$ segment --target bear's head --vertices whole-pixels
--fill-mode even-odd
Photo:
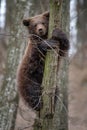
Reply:
[[[43,37],[47,37],[48,32],[48,28],[49,24],[48,26],[49,22],[49,12],[45,12],[45,13],[32,17],[28,19],[24,19],[23,21],[24,27],[25,25],[28,29],[30,34],[34,34],[39,36],[43,38]]]

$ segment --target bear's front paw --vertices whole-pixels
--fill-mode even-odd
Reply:
[[[63,39],[67,39],[67,36],[66,35],[61,29],[55,28],[52,33],[52,39],[59,40]]]
[[[57,40],[58,40],[60,44],[59,43],[60,49],[65,50],[67,51],[69,48],[69,41],[65,33],[61,30],[57,28],[53,30],[52,35],[52,39]]]

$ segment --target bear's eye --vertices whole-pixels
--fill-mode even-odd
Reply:
[[[42,24],[44,25],[47,24],[43,22]]]

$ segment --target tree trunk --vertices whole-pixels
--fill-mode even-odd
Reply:
[[[82,2],[79,0],[77,0],[76,4],[77,14],[77,30],[78,28],[77,33],[77,42],[79,42],[79,44],[77,44],[77,47],[81,48],[80,47],[84,45],[82,44],[86,44],[87,38],[87,34],[86,36],[87,32],[86,25],[87,21],[87,17],[85,17],[87,13],[87,9],[86,11],[87,5],[87,1],[83,0]]]
[[[0,96],[0,129],[3,130],[14,130],[15,124],[16,115],[17,111],[18,102],[18,98],[16,84],[16,75],[17,67],[19,63],[20,59],[22,55],[25,44],[25,40],[22,36],[23,32],[24,32],[22,27],[21,25],[24,14],[24,9],[25,9],[27,5],[27,1],[21,1],[17,0],[15,3],[15,9],[12,11],[10,16],[11,16],[13,20],[10,26],[10,36],[8,40],[9,44],[8,49],[8,54],[6,68],[6,72],[3,84],[1,89]]]
[[[68,77],[67,79],[68,71],[67,73],[68,68],[68,64],[67,57],[63,59],[62,60],[60,67],[60,70],[59,68],[58,51],[58,47],[57,49],[53,49],[47,53],[45,64],[45,68],[43,81],[42,85],[43,89],[43,95],[42,93],[43,99],[43,101],[44,105],[42,110],[41,111],[39,126],[41,129],[42,130],[52,130],[50,129],[59,130],[68,130],[68,109],[67,111],[68,105],[67,93]],[[49,36],[50,38],[53,29],[57,27],[60,28],[62,28],[62,30],[68,33],[69,29],[69,0],[63,1],[65,0],[50,0],[50,15],[49,32]],[[57,100],[55,105],[55,99]],[[38,129],[38,127],[34,129]],[[58,94],[57,92],[58,90]]]
[[[53,122],[53,129],[56,130],[56,129],[59,130],[68,130],[68,95],[67,91],[68,83],[68,65],[69,63],[68,58],[68,54],[64,59],[63,57],[60,65],[59,71],[57,75],[58,80],[57,78],[58,93],[57,97],[58,97],[57,99],[55,111]],[[63,1],[65,0],[62,0],[61,15],[62,16],[61,19],[61,26],[62,30],[68,34],[69,34],[69,6],[70,2],[69,0]]]

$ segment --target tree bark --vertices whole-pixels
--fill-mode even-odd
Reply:
[[[16,85],[16,75],[17,67],[21,58],[25,44],[25,40],[22,36],[24,31],[23,30],[21,22],[23,18],[25,12],[24,11],[27,5],[27,1],[21,1],[17,0],[15,3],[15,8],[12,12],[10,16],[11,16],[13,21],[12,22],[10,25],[10,36],[8,40],[9,44],[8,48],[8,52],[6,68],[6,72],[3,84],[1,89],[0,96],[0,129],[3,130],[14,130],[15,124],[16,115],[17,111],[18,101],[18,97]]]
[[[62,62],[61,60],[59,71],[57,75],[58,79],[57,81],[58,91],[57,99],[55,111],[53,122],[53,129],[56,130],[56,129],[59,130],[68,130],[68,92],[67,94],[68,88],[67,89],[68,85],[68,63],[69,63],[68,59],[68,55],[64,58],[62,58]],[[65,0],[62,0],[61,15],[62,16],[61,19],[61,27],[63,31],[67,33],[68,36],[69,33],[69,6],[70,2],[69,0],[63,1]]]
[[[68,76],[67,77],[68,73],[67,71],[68,69],[68,64],[67,55],[66,58],[62,58],[62,63],[61,61],[60,70],[59,68],[58,51],[59,51],[57,47],[57,49],[53,49],[47,53],[45,64],[45,68],[43,81],[42,85],[43,89],[43,95],[42,93],[43,99],[43,109],[41,110],[40,121],[41,121],[40,124],[41,130],[52,130],[50,129],[59,130],[68,130],[68,98],[67,94]],[[68,33],[69,31],[69,0],[63,1],[65,0],[50,0],[50,15],[49,32],[49,37],[51,36],[52,32],[53,29],[57,27],[60,28],[62,28],[62,30]],[[56,105],[55,102],[55,97],[57,101],[56,100]],[[57,92],[58,90],[58,94]],[[38,127],[37,128],[38,130]]]

